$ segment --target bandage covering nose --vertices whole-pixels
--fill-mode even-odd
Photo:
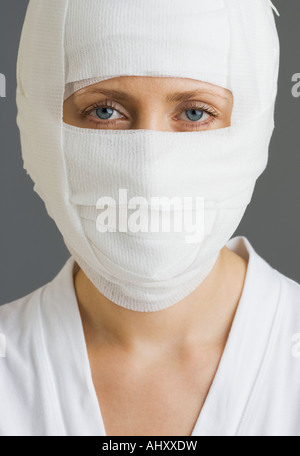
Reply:
[[[117,305],[136,311],[158,311],[174,305],[196,289],[211,272],[221,250],[236,230],[252,196],[256,181],[267,165],[269,144],[274,126],[274,107],[277,90],[279,44],[272,9],[268,0],[95,0],[30,0],[22,33],[18,59],[17,82],[18,125],[20,129],[24,166],[34,182],[36,191],[44,201],[49,215],[54,219],[72,256],[98,290]],[[179,132],[144,130],[105,130],[74,127],[63,122],[63,101],[75,91],[92,84],[121,76],[140,76],[185,78],[190,79],[212,83],[232,91],[234,104],[230,127],[207,131]],[[198,243],[187,242],[186,231],[168,233],[130,230],[102,231],[97,202],[102,196],[111,198],[111,208],[129,209],[134,198],[141,197],[148,202],[154,197],[203,199],[203,236]],[[174,216],[177,208],[158,208],[158,213]],[[120,190],[126,190],[127,200],[120,203]],[[188,211],[190,216],[196,216],[193,203]]]

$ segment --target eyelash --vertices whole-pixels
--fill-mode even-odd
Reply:
[[[209,122],[210,123],[216,120],[220,115],[212,106],[203,103],[199,106],[196,102],[190,101],[185,107],[185,109],[182,109],[177,115],[183,112],[194,109],[202,111],[210,115],[211,120],[207,119],[206,121],[200,122],[188,122],[182,121],[191,128],[195,129],[199,128],[199,125],[203,126]],[[97,126],[103,124],[107,126],[114,125],[117,120],[113,120],[101,121],[99,118],[99,121],[92,120],[92,116],[89,115],[95,110],[106,107],[110,107],[122,115],[119,111],[114,101],[108,99],[97,103],[82,111],[80,111],[80,115],[84,117],[90,122]]]

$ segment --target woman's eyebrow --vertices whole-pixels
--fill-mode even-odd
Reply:
[[[201,96],[201,95],[206,94],[227,99],[226,95],[222,95],[213,91],[214,90],[204,89],[198,89],[198,90],[183,92],[179,92],[173,93],[168,95],[166,99],[169,102],[177,101],[176,102],[186,101],[192,98],[202,97]]]
[[[198,90],[182,92],[183,91],[170,93],[166,97],[166,102],[179,102],[186,101],[192,98],[199,97],[204,94],[207,94],[227,99],[227,97],[217,93],[212,90],[206,89],[198,89]],[[136,98],[126,92],[119,90],[99,88],[95,88],[84,92],[75,94],[76,97],[87,95],[94,93],[102,94],[107,96],[130,102],[135,102]]]
[[[85,96],[95,93],[101,94],[112,97],[118,98],[123,100],[132,102],[136,101],[134,97],[125,92],[118,90],[99,88],[95,88],[79,93],[75,94],[76,97]]]

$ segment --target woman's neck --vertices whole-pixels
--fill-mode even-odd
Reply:
[[[74,275],[74,284],[80,313],[86,338],[94,347],[119,347],[131,353],[143,353],[147,350],[160,354],[171,349],[176,350],[196,344],[209,348],[213,346],[225,345],[230,329],[242,292],[247,270],[247,261],[225,247],[220,251],[218,259],[210,273],[195,291],[179,302],[164,310],[151,312],[137,312],[122,307],[114,303],[101,294],[90,281],[81,269]]]

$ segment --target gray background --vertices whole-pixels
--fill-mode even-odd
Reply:
[[[0,18],[0,72],[6,76],[7,87],[6,98],[0,98],[0,212],[1,216],[0,231],[0,305],[12,301],[29,293],[51,280],[58,272],[69,256],[61,236],[54,223],[47,214],[43,202],[33,191],[33,183],[23,169],[18,128],[16,124],[16,108],[15,99],[17,50],[28,0],[0,0],[1,11]],[[276,127],[271,143],[268,167],[257,181],[252,200],[239,226],[234,235],[243,235],[247,237],[255,249],[266,261],[285,275],[300,283],[300,251],[299,240],[300,218],[300,181],[299,177],[300,163],[299,145],[300,133],[299,115],[300,107],[300,98],[293,98],[291,94],[292,82],[292,74],[300,72],[300,31],[299,27],[300,7],[300,0],[273,0],[282,15],[276,19],[281,45],[281,64],[275,122]]]

